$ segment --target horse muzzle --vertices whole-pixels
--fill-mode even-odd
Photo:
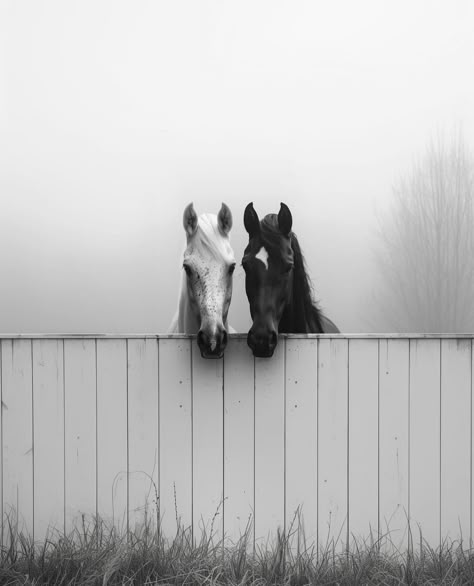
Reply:
[[[251,349],[255,357],[268,358],[272,357],[278,341],[277,332],[273,329],[261,331],[255,330],[251,328],[247,337],[247,344]]]
[[[227,333],[225,329],[221,329],[211,334],[201,329],[197,335],[197,342],[203,358],[210,359],[217,359],[222,357],[227,344]]]

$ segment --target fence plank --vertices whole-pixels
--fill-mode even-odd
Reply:
[[[97,500],[96,490],[97,486],[96,477],[96,356],[94,340],[79,340],[69,339],[64,341],[65,397],[65,513],[66,530],[70,531],[77,523],[79,516],[83,514],[89,517],[96,514]]]
[[[113,524],[121,530],[126,530],[127,526],[127,372],[126,340],[116,339],[97,340],[97,491],[98,511],[105,521]]]
[[[471,416],[471,448],[470,471],[470,478],[471,500],[470,498],[471,507],[469,520],[470,524],[470,547],[474,547],[474,474],[474,434],[473,430],[474,426],[474,339],[471,342],[471,384],[470,388],[471,396],[471,406],[470,410]]]
[[[193,392],[193,535],[198,544],[204,536],[220,541],[223,535],[223,360],[207,360],[201,357],[199,347],[194,343],[192,347],[193,358],[192,362]]]
[[[349,340],[349,530],[351,536],[367,538],[371,534],[376,540],[378,537],[378,370],[378,340]]]
[[[178,524],[185,528],[192,527],[192,429],[191,344],[194,340],[186,339],[162,339],[159,348],[159,382],[160,392],[159,401],[160,423],[159,458],[160,470],[159,474],[160,514],[162,518],[162,527],[165,535],[171,537],[176,534]]]
[[[440,539],[440,340],[432,339],[410,340],[410,486],[409,509],[411,531],[415,544],[420,537],[418,524],[421,528],[421,537],[435,547],[439,545]]]
[[[318,363],[317,340],[287,339],[286,345],[286,527],[297,527],[299,522],[303,524],[307,547],[317,541],[317,386],[317,371]]]
[[[224,358],[224,496],[224,535],[236,539],[247,532],[249,544],[253,549],[254,541],[253,520],[254,500],[254,359],[245,339],[231,339]]]
[[[347,514],[347,494],[348,438],[348,339],[320,339],[319,344],[318,357],[319,363],[318,386],[318,541],[324,550],[328,545],[346,546],[348,537]]]
[[[409,417],[409,340],[395,339],[382,339],[379,344],[380,359],[379,370],[379,507],[380,513],[379,526],[381,535],[386,536],[389,542],[402,552],[408,545],[408,489],[409,467],[408,427]]]
[[[461,534],[468,543],[470,536],[470,484],[471,434],[471,340],[441,340],[441,533],[442,539],[448,538],[455,539]]]
[[[33,340],[33,410],[34,424],[33,429],[34,461],[34,538],[42,540],[50,530],[64,531],[64,409],[63,366],[63,340]]]
[[[158,341],[154,339],[129,339],[128,344],[128,437],[129,479],[129,526],[131,530],[144,525],[152,529],[156,527],[159,494],[158,465],[158,437],[159,433],[158,392]]]
[[[255,358],[255,518],[255,536],[275,536],[277,528],[284,529],[285,524],[284,465],[285,400],[284,393],[285,389],[284,380],[285,339],[280,339],[274,354],[272,358]]]
[[[31,535],[33,530],[33,424],[32,401],[32,340],[1,340],[1,352],[2,378],[1,382],[2,394],[3,469],[3,515],[11,520],[13,526],[17,526],[19,530]],[[4,544],[8,540],[4,532]]]
[[[5,404],[3,401],[3,388],[2,359],[3,355],[2,344],[2,340],[0,340],[0,451],[1,449],[0,456],[0,520],[1,524],[0,529],[0,546],[3,546],[4,542],[4,531],[5,527],[4,520],[4,500],[3,496],[4,490],[4,477],[3,454],[3,445],[4,441],[3,426],[3,413]],[[11,508],[6,507],[6,514],[10,509],[11,519],[16,521],[15,517],[17,517],[16,513],[12,514]]]

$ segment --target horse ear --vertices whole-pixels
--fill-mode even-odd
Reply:
[[[278,214],[278,223],[280,231],[287,237],[291,231],[292,225],[292,215],[288,207],[285,203],[280,203],[280,210]]]
[[[185,209],[183,215],[183,225],[187,235],[189,237],[193,236],[197,229],[198,219],[192,203],[190,203]]]
[[[218,226],[219,230],[223,236],[227,236],[230,231],[233,223],[232,214],[228,206],[223,202],[217,218],[218,222]]]
[[[248,233],[250,238],[251,238],[260,231],[260,224],[258,216],[256,212],[253,207],[253,203],[251,201],[246,207],[244,213],[244,224],[245,228]]]

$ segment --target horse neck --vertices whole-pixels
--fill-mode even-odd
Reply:
[[[285,307],[283,311],[282,316],[279,323],[278,330],[281,333],[298,333],[295,328],[294,308],[292,303],[288,303]]]
[[[305,306],[299,298],[298,290],[293,284],[293,289],[291,294],[291,298],[284,308],[278,329],[280,333],[307,333],[310,331],[308,325],[308,316],[306,315]]]

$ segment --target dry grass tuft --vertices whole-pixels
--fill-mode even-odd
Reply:
[[[400,552],[389,542],[389,535],[375,540],[372,535],[364,541],[354,539],[348,552],[340,543],[331,542],[319,547],[307,543],[302,526],[298,521],[285,533],[279,531],[272,542],[253,545],[251,523],[237,543],[219,542],[211,532],[203,531],[199,541],[194,540],[191,529],[180,527],[173,539],[166,539],[159,529],[154,529],[148,524],[133,531],[121,533],[100,519],[84,520],[68,536],[54,530],[42,543],[34,543],[32,539],[18,531],[8,518],[4,527],[4,544],[0,552],[0,585],[95,585],[99,586],[130,585],[242,585],[278,585],[293,586],[318,585],[333,586],[382,585],[387,586],[437,584],[457,586],[474,584],[474,553],[459,543],[444,542],[440,548],[434,549],[424,542],[420,533],[419,543],[408,552]]]

